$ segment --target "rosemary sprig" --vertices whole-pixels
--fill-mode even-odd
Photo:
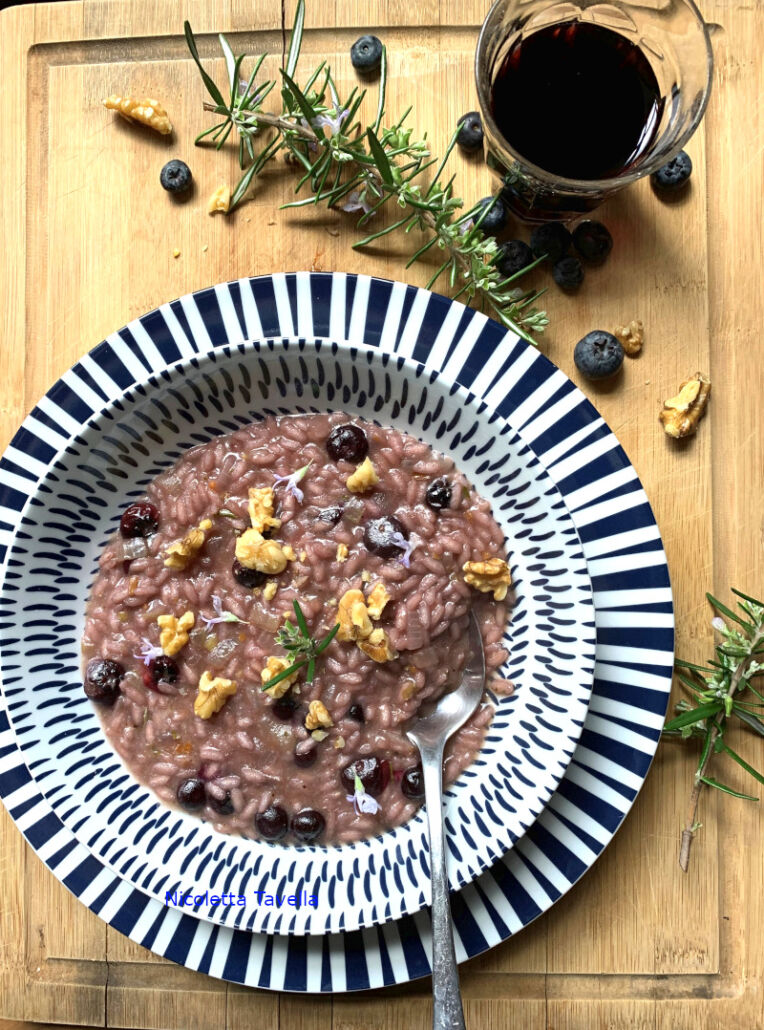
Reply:
[[[733,789],[709,775],[708,769],[714,754],[725,754],[739,765],[760,784],[764,784],[764,777],[729,746],[724,738],[729,718],[737,718],[760,736],[764,736],[764,721],[755,713],[764,707],[764,696],[751,682],[764,671],[764,603],[733,588],[732,592],[739,598],[738,607],[742,615],[730,609],[708,593],[707,598],[716,613],[711,623],[721,636],[721,642],[716,645],[716,660],[710,660],[707,667],[677,660],[678,678],[692,695],[692,703],[682,699],[676,706],[678,715],[664,726],[664,734],[684,739],[699,738],[703,743],[690,797],[687,820],[681,835],[679,863],[686,873],[694,834],[702,826],[697,820],[698,802],[704,786],[712,787],[738,798],[755,801],[759,798]]]
[[[297,600],[293,600],[293,605],[296,621],[296,625],[287,620],[276,635],[275,641],[286,650],[292,659],[292,663],[265,683],[261,689],[267,690],[296,671],[306,668],[306,683],[312,683],[315,673],[316,660],[326,649],[332,641],[339,629],[339,623],[334,626],[320,641],[316,641],[311,635],[301,608]]]
[[[204,102],[204,109],[223,119],[198,135],[195,143],[214,143],[219,150],[235,128],[242,176],[232,193],[229,211],[242,202],[265,165],[283,150],[302,171],[295,193],[307,186],[311,194],[282,206],[297,207],[321,204],[360,214],[358,225],[362,227],[390,203],[400,210],[397,218],[353,244],[357,248],[365,248],[394,230],[418,234],[407,268],[435,247],[444,257],[426,286],[431,289],[444,275],[455,298],[478,299],[507,327],[534,344],[533,333],[542,332],[548,323],[547,314],[532,307],[543,291],[522,291],[515,282],[528,269],[507,278],[496,267],[497,242],[480,228],[487,211],[477,205],[456,217],[464,202],[453,193],[454,176],[442,183],[445,166],[455,144],[455,133],[441,161],[431,157],[426,135],[417,140],[404,124],[412,108],[385,128],[387,57],[383,51],[378,99],[373,123],[365,124],[357,117],[367,91],[354,87],[342,101],[328,65],[322,61],[300,87],[295,79],[305,16],[305,0],[298,1],[285,67],[280,69],[281,112],[264,111],[263,104],[278,82],[256,82],[264,57],[258,58],[247,80],[240,76],[244,55],[235,56],[226,37],[219,35],[228,74],[228,86],[222,90],[203,68],[190,24],[184,23],[187,44],[213,102]],[[268,128],[277,132],[257,153],[256,139]],[[420,177],[434,165],[438,165],[427,186]]]

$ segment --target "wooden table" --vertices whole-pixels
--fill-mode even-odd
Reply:
[[[206,215],[206,196],[234,170],[219,156],[192,148],[193,136],[206,125],[200,84],[181,37],[184,16],[200,34],[226,30],[251,51],[280,48],[278,0],[80,0],[5,10],[0,17],[0,80],[3,90],[3,244],[0,255],[4,329],[0,351],[0,446],[51,382],[88,348],[130,319],[179,294],[241,275],[302,268],[358,270],[424,283],[426,268],[403,272],[401,239],[364,256],[352,251],[353,222],[345,216],[278,212],[293,187],[283,168],[268,173],[251,201],[230,219]],[[679,655],[707,657],[711,638],[705,590],[726,598],[730,583],[750,593],[764,593],[762,375],[762,114],[764,25],[761,1],[707,0],[703,13],[725,27],[715,38],[717,61],[713,96],[703,127],[689,145],[696,169],[689,194],[679,204],[661,205],[643,182],[602,209],[616,242],[610,263],[591,273],[576,298],[551,290],[546,301],[553,323],[541,346],[575,380],[572,346],[585,331],[638,317],[646,324],[645,350],[606,391],[580,384],[619,436],[642,478],[663,533],[675,592]],[[523,934],[461,968],[469,1028],[698,1030],[725,1026],[764,1028],[764,820],[760,806],[708,795],[688,875],[677,869],[677,845],[695,758],[692,748],[663,744],[645,788],[612,845],[581,883]],[[291,998],[230,986],[160,960],[108,928],[55,881],[0,810],[0,1030],[31,1020],[84,1026],[320,1030],[414,1030],[430,1026],[429,981],[360,997]],[[373,29],[389,44],[391,113],[414,101],[413,124],[442,147],[458,115],[476,106],[471,66],[477,30],[488,5],[474,0],[422,0],[417,4],[314,0],[309,6],[304,60],[328,55],[343,82],[353,80],[347,52],[360,30]],[[656,418],[661,401],[696,369],[711,373],[712,407],[696,438],[677,446],[664,437]],[[171,142],[127,126],[99,106],[103,95],[127,90],[165,98],[178,132]],[[189,204],[174,205],[158,186],[158,170],[170,155],[188,158],[200,188]],[[471,200],[490,191],[483,164],[455,155],[462,195]],[[761,765],[762,744],[750,738],[738,745]],[[724,767],[723,779],[745,788],[737,767]],[[201,52],[212,56],[215,39],[205,36]]]

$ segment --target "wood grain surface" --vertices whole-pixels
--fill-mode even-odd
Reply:
[[[0,78],[4,119],[3,238],[0,253],[0,292],[4,313],[0,352],[0,448],[45,389],[85,351],[124,323],[170,298],[229,278],[305,268],[370,272],[423,285],[429,274],[424,267],[404,273],[400,237],[367,255],[352,251],[353,221],[340,215],[279,212],[293,185],[283,166],[268,172],[249,203],[228,219],[206,215],[207,195],[234,174],[234,160],[193,148],[193,138],[206,124],[200,82],[182,41],[182,20],[190,17],[209,67],[222,74],[213,32],[226,31],[251,52],[280,51],[280,0],[76,0],[0,12]],[[707,656],[711,638],[705,590],[726,598],[730,583],[750,593],[764,592],[764,378],[760,338],[764,316],[762,280],[764,25],[762,0],[714,0],[703,5],[707,20],[718,23],[714,91],[704,125],[688,146],[696,168],[689,193],[678,203],[662,205],[643,181],[601,210],[616,240],[613,256],[570,298],[552,288],[545,299],[553,324],[541,348],[582,387],[619,437],[643,481],[663,534],[675,593],[678,653],[691,659]],[[705,796],[689,875],[677,867],[677,845],[695,758],[690,749],[663,743],[642,793],[617,837],[582,883],[518,937],[461,967],[469,1030],[704,1030],[717,1027],[764,1028],[764,819],[759,805]],[[39,1024],[215,1030],[415,1030],[430,1026],[429,982],[351,997],[302,998],[233,987],[159,959],[112,930],[73,898],[42,865],[0,808],[0,1030]],[[477,0],[363,0],[309,2],[304,63],[328,56],[342,83],[355,81],[347,52],[361,29],[376,31],[389,46],[389,112],[415,103],[413,124],[442,148],[459,114],[476,107],[472,70],[475,41],[488,4]],[[584,332],[635,318],[645,323],[646,346],[614,385],[602,390],[580,381],[572,362],[573,344]],[[664,437],[657,420],[661,400],[697,369],[711,373],[711,409],[696,438],[678,446]],[[126,124],[100,106],[101,98],[114,91],[151,94],[165,100],[177,131],[169,141]],[[198,189],[187,203],[177,204],[158,187],[158,170],[170,156],[184,157],[193,168]],[[454,155],[460,193],[470,201],[491,191],[483,163]],[[761,743],[748,738],[738,748],[761,761]],[[725,767],[723,778],[741,788],[744,775]]]

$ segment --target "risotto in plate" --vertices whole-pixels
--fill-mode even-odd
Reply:
[[[490,510],[448,458],[407,434],[341,414],[271,417],[191,449],[150,484],[143,498],[124,509],[119,530],[103,552],[88,606],[82,646],[85,693],[98,704],[107,737],[135,775],[165,801],[201,815],[219,831],[290,844],[352,842],[403,824],[418,809],[424,795],[420,769],[404,728],[422,704],[457,685],[466,662],[467,623],[474,610],[484,638],[488,671],[496,671],[506,656],[502,643],[511,588],[503,535]],[[478,753],[493,711],[487,698],[446,748],[445,781],[453,781]]]

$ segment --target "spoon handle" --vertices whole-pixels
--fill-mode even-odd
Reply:
[[[442,806],[442,778],[443,742],[437,747],[421,749],[429,838],[432,893],[432,972],[434,1005],[433,1018],[433,1030],[465,1030],[465,1026],[453,939],[445,856],[445,843]]]

